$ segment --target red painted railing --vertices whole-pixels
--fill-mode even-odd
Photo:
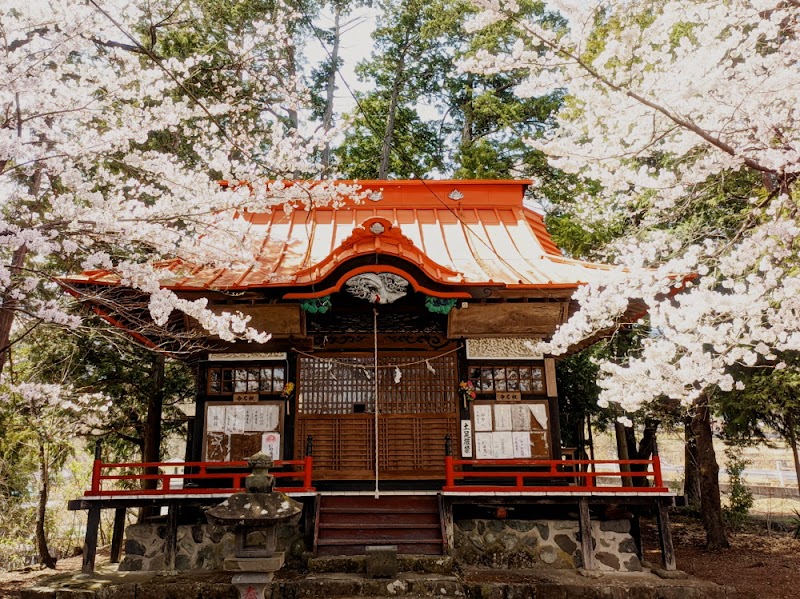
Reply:
[[[456,459],[451,456],[445,456],[446,481],[442,491],[497,492],[507,491],[536,493],[547,492],[619,492],[624,491],[647,492],[664,492],[669,490],[663,483],[659,456],[649,460],[547,460],[525,459],[485,460]],[[634,478],[651,479],[651,486],[645,487],[622,486],[624,480]],[[598,478],[619,478],[619,485],[598,484]],[[642,466],[642,471],[621,471],[621,465]],[[616,470],[609,471],[597,470],[598,466],[617,466]],[[471,470],[466,472],[456,467],[471,466]],[[480,479],[474,484],[469,484],[471,479]],[[488,485],[486,479],[494,479]],[[588,466],[596,467],[589,471]]]
[[[85,492],[85,496],[173,495],[185,495],[219,493],[233,493],[244,489],[244,479],[250,472],[246,461],[223,462],[160,462],[138,463],[103,463],[99,460],[94,460],[91,489]],[[269,471],[276,479],[276,490],[284,492],[315,492],[312,482],[313,470],[313,456],[308,456],[300,460],[280,460],[274,462],[274,468],[292,467],[292,471]],[[104,488],[104,482],[119,481],[131,481],[135,483],[148,480],[158,481],[155,489],[132,488],[128,489],[112,489]],[[231,486],[223,488],[211,487],[202,483],[215,480],[231,480]],[[184,473],[170,474],[160,472],[162,468],[183,468]],[[106,474],[107,471],[138,470],[133,473]],[[297,484],[281,486],[282,481],[297,481]],[[171,488],[173,479],[180,484],[180,488]],[[186,487],[183,482],[191,482],[192,486]]]

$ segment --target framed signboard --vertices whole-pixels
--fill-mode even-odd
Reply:
[[[272,401],[246,402],[239,403],[225,402],[206,402],[205,407],[205,427],[203,441],[202,459],[209,462],[238,461],[243,460],[259,452],[267,453],[275,460],[282,459],[282,446],[284,401]]]
[[[547,401],[524,401],[502,402],[477,400],[471,403],[472,430],[474,431],[474,459],[551,458],[549,438],[549,407]]]

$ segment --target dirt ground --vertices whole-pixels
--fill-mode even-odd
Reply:
[[[678,568],[696,577],[721,584],[734,586],[742,599],[795,599],[800,596],[800,541],[787,531],[769,531],[762,520],[754,521],[740,531],[729,533],[731,549],[709,552],[704,546],[705,534],[699,520],[672,516],[673,534]],[[660,556],[655,528],[651,523],[642,523],[646,559],[653,563],[659,563]]]
[[[82,559],[80,556],[57,561],[56,571],[35,567],[31,567],[20,570],[8,571],[0,570],[0,599],[18,598],[20,589],[26,588],[34,585],[37,581],[50,576],[56,573],[69,572],[79,572],[82,564]],[[97,563],[108,562],[109,553],[107,551],[98,551]]]
[[[715,552],[707,551],[704,547],[704,533],[698,520],[673,515],[673,532],[677,558],[678,568],[699,578],[735,587],[742,599],[794,599],[800,595],[798,588],[800,577],[800,540],[794,539],[791,533],[784,531],[768,531],[762,522],[754,522],[741,531],[730,533],[731,549]],[[53,575],[53,571],[34,569],[24,571],[0,572],[0,599],[18,598],[20,589],[34,585],[37,580]],[[643,522],[643,537],[645,548],[645,559],[657,564],[660,557],[655,529],[652,523]],[[57,572],[78,571],[81,565],[81,557],[59,560]],[[98,555],[98,564],[108,560],[108,551],[101,551]]]

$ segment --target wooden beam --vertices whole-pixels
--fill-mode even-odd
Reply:
[[[662,501],[657,501],[657,521],[659,532],[659,540],[662,557],[662,563],[665,570],[676,570],[677,568],[669,517],[667,505]]]
[[[579,499],[579,530],[583,563],[584,570],[595,570],[596,568],[594,553],[589,506],[587,497],[583,497]]]
[[[126,508],[116,508],[115,511],[111,545],[110,558],[110,563],[119,563],[123,537],[126,513],[127,512]]]
[[[558,397],[556,375],[555,360],[552,358],[544,358],[545,374],[545,380],[547,395],[549,397]]]
[[[88,510],[87,525],[83,550],[82,573],[86,574],[90,574],[94,572],[100,519],[100,507],[93,507]]]

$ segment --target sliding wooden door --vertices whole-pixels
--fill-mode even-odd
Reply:
[[[443,473],[445,435],[450,434],[455,441],[457,435],[458,399],[457,361],[455,354],[404,353],[379,356],[378,364],[377,406],[378,414],[378,466],[380,479],[412,479],[441,478]],[[296,452],[302,452],[308,434],[313,437],[316,478],[323,480],[372,479],[375,475],[375,374],[372,355],[325,355],[299,358],[297,399],[298,410],[295,443]]]

